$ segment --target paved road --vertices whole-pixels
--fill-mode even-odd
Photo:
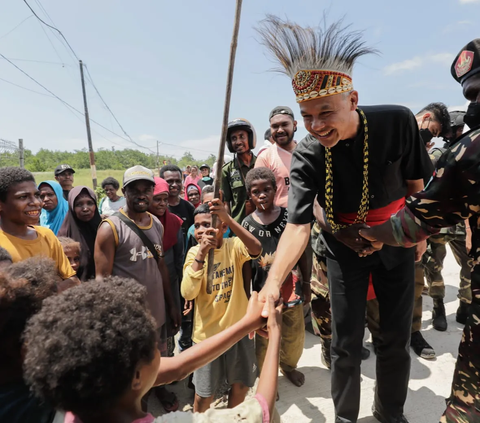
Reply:
[[[446,332],[437,332],[432,328],[431,321],[432,300],[424,295],[424,307],[422,327],[424,336],[437,352],[437,359],[430,361],[421,359],[412,352],[412,367],[408,398],[406,406],[406,415],[411,423],[437,423],[445,407],[445,397],[449,395],[450,387],[458,347],[463,327],[454,321],[458,304],[457,295],[459,268],[449,250],[445,264],[444,276],[446,283],[446,302],[447,318],[449,326]],[[298,367],[306,376],[306,384],[300,388],[295,387],[280,374],[279,381],[279,389],[280,399],[277,403],[277,408],[284,423],[334,423],[334,415],[330,392],[330,372],[320,363],[320,339],[307,332],[306,336],[304,352]],[[375,374],[375,356],[369,343],[370,335],[366,330],[366,344],[372,351],[371,357],[362,364],[362,393],[359,423],[378,423],[371,415]],[[192,391],[187,388],[185,382],[180,382],[172,388],[179,396],[181,409],[190,410],[193,397]],[[159,415],[164,410],[153,396],[150,400],[150,411],[155,415]]]

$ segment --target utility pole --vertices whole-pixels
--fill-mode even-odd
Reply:
[[[24,148],[23,139],[19,139],[19,164],[20,168],[24,169]]]
[[[156,152],[156,167],[158,171],[160,170],[159,163],[159,142],[157,139]]]
[[[94,191],[97,187],[97,179],[96,170],[95,159],[92,142],[89,117],[88,110],[84,77],[83,68],[83,64],[81,60],[79,60],[82,88],[84,104],[85,119],[86,123],[87,135],[89,151],[90,164],[92,177],[93,187]]]

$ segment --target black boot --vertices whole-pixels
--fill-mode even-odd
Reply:
[[[331,340],[329,339],[323,339],[322,345],[321,358],[322,363],[330,370],[331,368]]]
[[[433,320],[433,327],[438,331],[446,331],[447,327],[447,323],[445,311],[445,307],[443,301],[443,299],[434,299],[433,302],[434,302],[434,306],[432,314]]]
[[[460,304],[457,310],[456,315],[456,320],[457,322],[462,324],[466,324],[468,313],[469,304],[466,303],[460,300]]]

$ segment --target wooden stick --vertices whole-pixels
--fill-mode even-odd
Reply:
[[[240,22],[242,2],[244,0],[236,0],[236,8],[234,26],[230,51],[229,65],[227,77],[226,92],[225,98],[223,119],[221,135],[215,172],[214,193],[214,198],[219,198],[222,181],[222,172],[226,140],[227,136],[229,113],[235,60]],[[207,287],[206,291],[209,295],[212,293],[213,281],[214,257],[214,250],[210,249],[208,256],[208,260]],[[212,215],[212,225],[215,229],[217,225],[217,215]]]

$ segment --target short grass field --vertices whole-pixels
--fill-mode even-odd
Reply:
[[[74,178],[74,186],[79,186],[83,185],[88,187],[93,188],[93,184],[90,169],[80,169],[75,171]],[[101,170],[97,172],[97,185],[101,187],[101,182],[108,177],[113,177],[119,181],[120,186],[122,186],[122,182],[124,171],[122,170]],[[43,181],[48,180],[55,180],[54,176],[53,172],[35,172],[34,174],[37,184]]]

